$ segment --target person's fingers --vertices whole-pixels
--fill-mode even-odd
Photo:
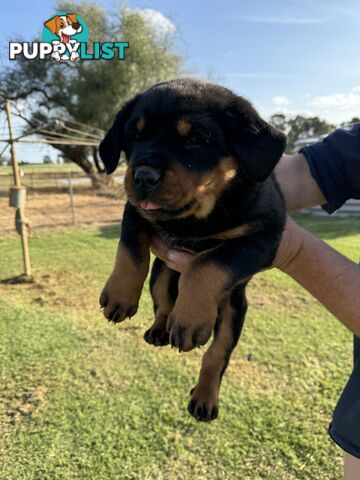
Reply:
[[[155,255],[167,264],[169,268],[170,268],[181,273],[189,266],[191,261],[193,257],[193,254],[186,252],[174,250],[170,249],[166,243],[162,241],[160,237],[155,234],[152,238],[150,247],[153,254]]]
[[[166,262],[169,268],[170,268],[181,273],[185,271],[188,268],[192,261],[194,257],[194,255],[190,253],[181,251],[174,250],[170,250],[167,256],[167,260]]]
[[[157,235],[153,235],[151,239],[151,246],[150,244],[151,249],[155,255],[164,260],[167,256],[167,255],[170,250],[169,246]]]

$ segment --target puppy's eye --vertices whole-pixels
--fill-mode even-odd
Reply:
[[[205,144],[208,143],[206,137],[200,134],[192,134],[187,137],[186,136],[185,145],[188,146],[200,146]]]

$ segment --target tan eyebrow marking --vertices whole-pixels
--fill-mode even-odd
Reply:
[[[143,130],[145,126],[145,119],[142,115],[137,122],[136,126],[138,131],[140,132],[143,131]]]
[[[182,119],[177,122],[177,126],[176,127],[178,132],[180,136],[187,136],[190,131],[192,126],[191,123],[184,119]]]

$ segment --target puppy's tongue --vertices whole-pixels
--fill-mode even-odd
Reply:
[[[146,210],[155,210],[161,208],[160,205],[157,204],[151,201],[147,200],[144,200],[140,202],[140,207]]]

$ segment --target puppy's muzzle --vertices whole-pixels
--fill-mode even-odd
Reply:
[[[145,193],[149,193],[154,190],[160,185],[161,181],[161,175],[160,171],[151,167],[147,166],[142,166],[135,169],[134,178],[134,184],[135,190],[139,193],[143,194]]]

